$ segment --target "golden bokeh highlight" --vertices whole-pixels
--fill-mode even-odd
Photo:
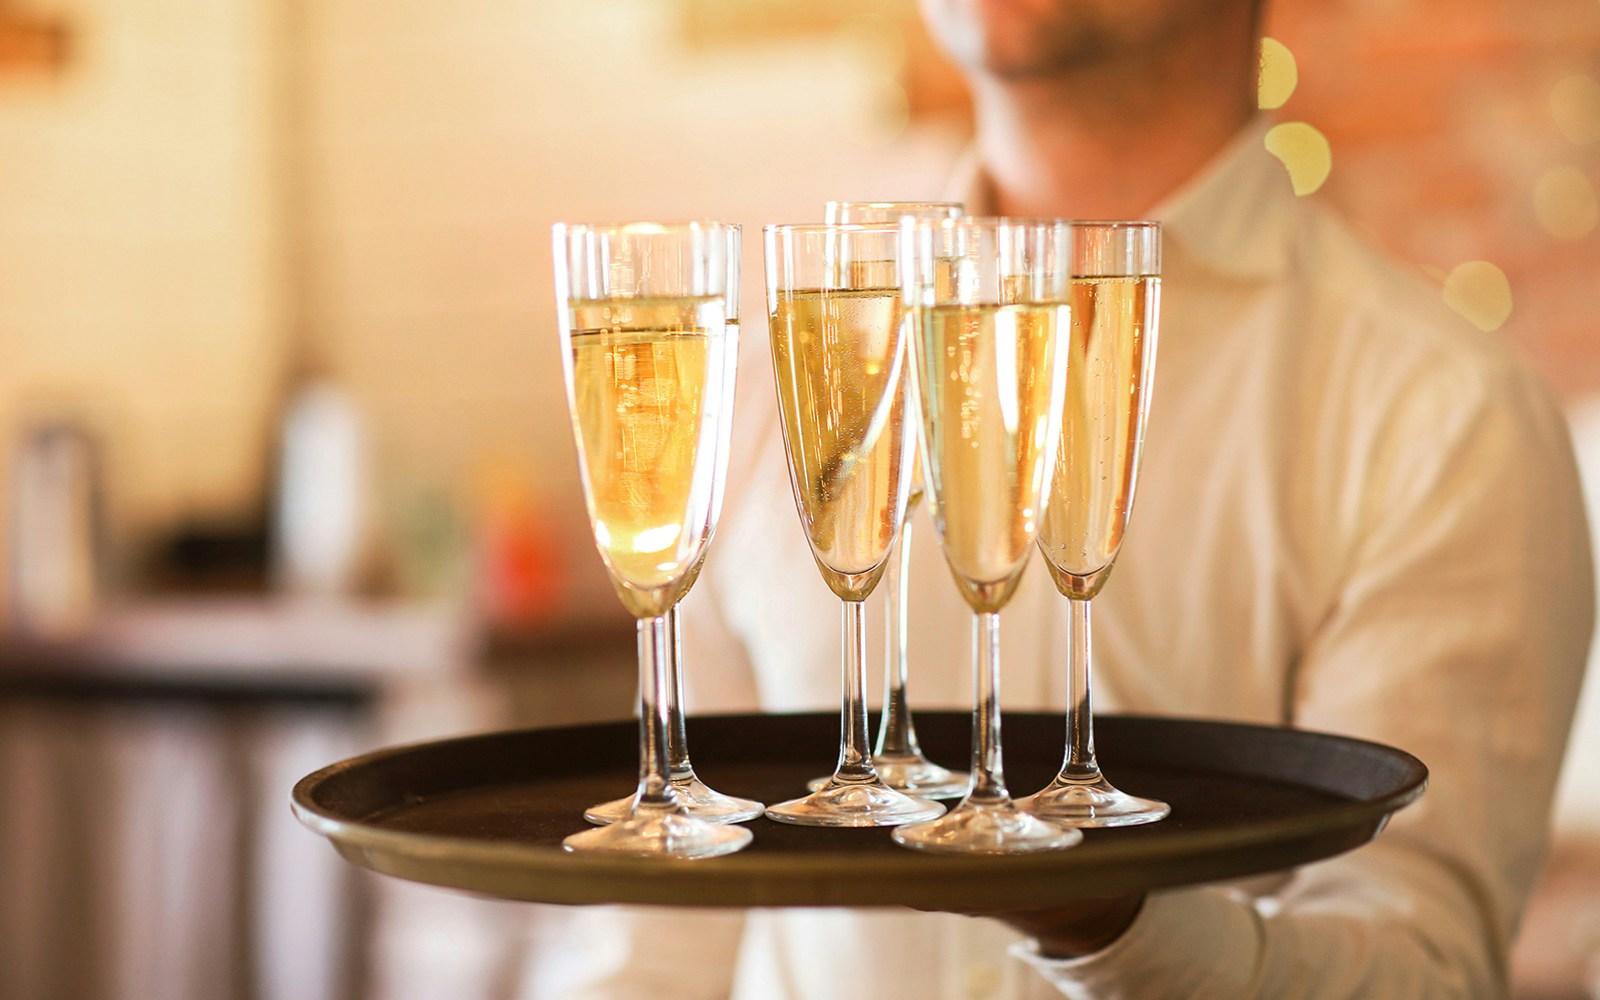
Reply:
[[[1511,287],[1508,278],[1500,268],[1489,262],[1478,260],[1459,264],[1445,279],[1443,294],[1444,302],[1475,326],[1487,333],[1500,328],[1510,316],[1513,306]]]
[[[1541,228],[1551,235],[1563,239],[1579,239],[1594,231],[1600,223],[1600,202],[1587,176],[1574,165],[1554,169],[1546,173],[1536,182],[1533,192],[1534,211]]]
[[[1297,63],[1293,54],[1285,45],[1271,37],[1262,37],[1260,53],[1260,72],[1258,80],[1258,107],[1262,109],[1274,109],[1282,107],[1294,92],[1298,82]]]
[[[1586,144],[1600,141],[1600,82],[1585,74],[1578,74],[1561,79],[1553,86],[1549,96],[1550,111],[1560,131],[1573,143]]]
[[[1296,195],[1307,196],[1320,188],[1330,174],[1332,165],[1331,147],[1325,136],[1315,127],[1303,122],[1286,122],[1274,126],[1267,132],[1264,142],[1265,148],[1282,162],[1288,171]]]

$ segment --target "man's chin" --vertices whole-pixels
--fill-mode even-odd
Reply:
[[[1052,52],[1048,56],[1032,55],[1028,57],[1019,57],[1000,54],[988,54],[963,66],[968,74],[976,73],[1000,82],[1018,84],[1049,81],[1109,63],[1115,58],[1108,48],[1091,46],[1080,49]]]
[[[1052,34],[1043,31],[1025,32],[1015,26],[1009,26],[1012,30],[987,32],[975,31],[962,40],[961,44],[947,48],[948,55],[967,74],[984,76],[1006,81],[1043,80],[1068,74],[1116,60],[1116,46],[1112,40],[1094,32],[1077,32],[1074,37],[1063,37],[1059,30]]]

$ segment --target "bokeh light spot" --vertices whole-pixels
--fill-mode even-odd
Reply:
[[[1258,80],[1258,106],[1262,109],[1273,109],[1281,107],[1286,103],[1296,88],[1298,80],[1297,64],[1294,55],[1285,45],[1271,37],[1263,37],[1261,44],[1260,73]]]
[[[1480,260],[1461,263],[1446,278],[1443,293],[1444,302],[1478,328],[1487,332],[1499,329],[1511,315],[1513,303],[1510,284],[1504,272],[1492,263]]]
[[[1276,125],[1267,132],[1264,142],[1266,149],[1280,160],[1288,170],[1295,193],[1302,196],[1310,194],[1320,188],[1330,174],[1332,164],[1331,147],[1327,139],[1318,129],[1304,122],[1289,122]]]
[[[1564,239],[1578,239],[1595,230],[1600,221],[1600,203],[1589,180],[1581,170],[1573,165],[1550,170],[1538,180],[1533,191],[1534,210],[1540,226],[1550,235]]]
[[[1560,79],[1552,88],[1549,99],[1551,113],[1560,131],[1571,141],[1580,145],[1600,141],[1600,83],[1590,76],[1579,74]]]

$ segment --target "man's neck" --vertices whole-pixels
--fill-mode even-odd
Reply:
[[[1015,79],[984,77],[972,80],[978,122],[977,151],[1000,215],[1108,218],[1142,218],[1198,172],[1244,127],[1254,113],[1254,79],[1248,59],[1232,67],[1217,64],[1214,50],[1208,55],[1202,52],[1170,54],[1143,67],[1110,64],[1080,67],[1056,76]]]

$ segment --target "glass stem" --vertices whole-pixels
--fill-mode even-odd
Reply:
[[[682,651],[679,623],[679,605],[674,604],[664,617],[666,637],[665,648],[669,661],[670,689],[667,703],[669,776],[674,782],[692,779],[694,774],[687,747],[685,711],[683,706]]]
[[[665,615],[638,619],[637,628],[639,661],[640,731],[640,781],[635,797],[635,808],[675,809],[682,808],[668,780],[669,769],[667,705],[670,687],[665,660],[668,655],[667,626]]]
[[[908,650],[908,588],[911,552],[913,503],[908,504],[900,532],[897,555],[890,564],[886,581],[886,670],[884,702],[875,749],[875,754],[913,757],[922,755],[906,697]]]
[[[973,779],[967,800],[991,803],[1007,801],[1009,797],[1004,781],[1000,731],[1001,719],[998,697],[999,673],[999,615],[994,612],[981,612],[974,617],[974,663],[976,692],[973,720],[974,737],[971,768]]]
[[[877,777],[867,750],[869,740],[867,712],[865,701],[865,634],[862,601],[842,601],[842,637],[843,699],[841,709],[841,744],[838,762],[833,780],[854,783],[876,781]]]
[[[1060,779],[1078,783],[1092,783],[1101,779],[1100,770],[1095,759],[1091,696],[1091,631],[1090,600],[1071,600],[1071,617],[1067,693],[1067,748]]]

